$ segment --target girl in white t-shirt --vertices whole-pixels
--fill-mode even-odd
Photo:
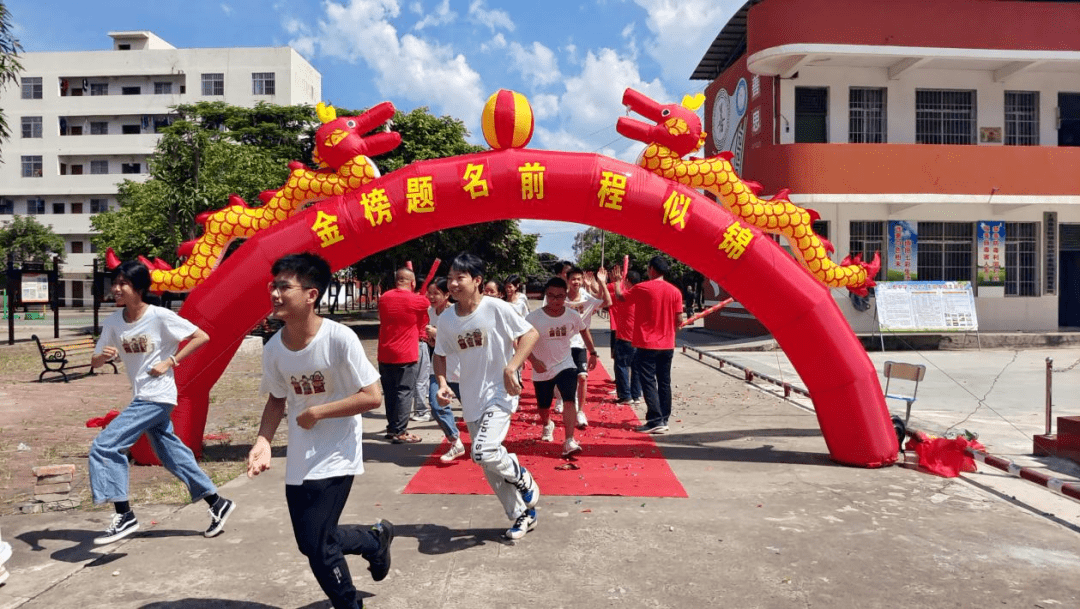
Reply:
[[[93,441],[89,455],[89,473],[94,503],[113,502],[116,514],[103,535],[93,540],[98,545],[112,543],[137,531],[139,524],[130,506],[128,493],[129,469],[127,451],[144,432],[163,466],[186,485],[193,501],[204,499],[210,507],[211,525],[203,534],[208,537],[219,535],[236,504],[220,496],[210,478],[200,469],[192,451],[174,433],[171,414],[177,403],[177,389],[173,371],[184,359],[209,341],[209,335],[169,309],[148,304],[146,300],[151,283],[150,270],[140,262],[131,261],[120,264],[112,273],[112,292],[116,306],[123,307],[105,320],[91,362],[93,369],[117,358],[122,360],[132,385],[132,403],[103,429]]]
[[[436,420],[450,444],[450,448],[439,459],[446,464],[466,453],[460,437],[451,406],[440,404],[437,398],[439,384],[433,370],[429,378],[429,403]],[[438,332],[438,317],[451,306],[446,277],[437,277],[428,285],[427,296],[431,306],[428,311],[429,323],[426,329],[428,343],[433,350]],[[459,379],[459,368],[456,357],[450,355],[447,359],[447,381],[453,392],[460,400]]]
[[[528,302],[528,298],[522,289],[523,283],[518,275],[512,274],[505,279],[504,286],[505,300],[520,314],[524,317],[528,316],[530,312]]]

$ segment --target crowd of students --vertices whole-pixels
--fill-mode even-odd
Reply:
[[[664,280],[669,265],[659,256],[649,262],[649,280],[613,268],[610,286],[605,268],[589,275],[569,262],[560,263],[542,289],[541,305],[532,310],[518,274],[500,281],[487,277],[485,262],[466,252],[453,259],[447,276],[435,278],[419,294],[414,273],[405,267],[394,272],[394,288],[381,294],[377,368],[370,363],[355,332],[315,311],[332,278],[328,262],[308,253],[286,256],[274,262],[269,290],[273,318],[285,324],[264,344],[262,390],[267,396],[258,434],[248,456],[247,475],[252,478],[271,467],[271,442],[282,420],[287,420],[288,446],[285,469],[285,493],[295,540],[323,591],[336,609],[360,608],[345,555],[364,556],[375,582],[388,575],[394,526],[384,519],[368,526],[338,524],[356,476],[363,473],[362,414],[385,404],[387,441],[399,444],[420,442],[408,429],[409,423],[435,420],[451,446],[439,459],[448,463],[467,453],[450,404],[457,399],[471,439],[470,457],[481,469],[512,523],[504,537],[517,541],[537,526],[540,489],[532,475],[504,445],[522,389],[522,367],[530,364],[541,422],[540,441],[555,441],[555,414],[562,414],[562,455],[569,459],[584,451],[575,432],[588,426],[587,383],[599,355],[589,325],[597,310],[610,312],[617,403],[646,402],[646,422],[635,431],[654,434],[667,432],[671,408],[670,371],[675,332],[684,319],[682,292]],[[177,402],[173,369],[210,339],[205,332],[169,310],[148,303],[149,270],[138,262],[128,262],[114,270],[112,292],[120,309],[106,321],[92,361],[95,368],[115,358],[123,358],[133,389],[133,403],[95,438],[90,453],[90,477],[95,503],[114,502],[116,516],[95,544],[114,543],[139,529],[128,498],[126,450],[145,432],[162,463],[188,486],[193,501],[205,499],[212,519],[204,535],[218,536],[237,505],[222,497],[173,430],[170,415]],[[297,379],[319,379],[307,391]],[[0,563],[11,553],[0,545]]]

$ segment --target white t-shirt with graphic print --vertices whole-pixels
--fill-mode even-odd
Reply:
[[[282,342],[282,331],[277,332],[263,347],[263,375],[261,391],[277,398],[285,397],[287,405],[288,441],[285,481],[286,485],[300,485],[305,480],[315,480],[363,473],[362,440],[362,415],[321,420],[310,430],[303,429],[295,422],[299,413],[310,407],[344,399],[379,380],[378,372],[368,359],[355,332],[342,324],[323,318],[317,334],[307,346],[298,351],[289,350]]]
[[[534,381],[546,381],[552,379],[563,370],[576,367],[571,355],[571,336],[579,336],[585,326],[581,316],[575,311],[567,307],[559,317],[552,317],[541,308],[530,313],[526,319],[539,333],[539,339],[531,354],[543,363],[546,369],[543,373],[534,368],[532,376]]]
[[[586,328],[590,328],[591,318],[599,306],[603,304],[603,300],[597,298],[588,293],[583,287],[579,292],[579,296],[577,300],[571,301],[568,296],[565,305],[567,308],[575,310],[581,317]],[[571,338],[571,348],[586,348],[584,340],[579,333],[575,333]]]
[[[132,385],[133,400],[163,403],[177,405],[177,391],[173,368],[158,377],[149,376],[149,371],[153,366],[175,354],[181,341],[195,333],[197,327],[168,308],[149,305],[140,318],[131,324],[125,321],[123,307],[111,315],[103,322],[101,335],[96,345],[94,355],[100,355],[106,345],[117,349]]]
[[[435,353],[446,357],[457,356],[460,367],[460,389],[464,420],[469,422],[479,420],[488,404],[496,401],[504,405],[512,412],[517,409],[518,396],[509,396],[504,387],[503,371],[513,356],[515,340],[528,332],[532,327],[507,303],[497,298],[483,297],[474,311],[466,316],[458,316],[455,304],[439,315]]]

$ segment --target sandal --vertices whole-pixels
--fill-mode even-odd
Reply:
[[[392,443],[397,444],[406,444],[418,443],[422,441],[420,437],[407,432],[405,432],[393,437],[391,440]]]

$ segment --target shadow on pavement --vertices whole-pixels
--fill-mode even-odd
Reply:
[[[435,555],[460,551],[483,545],[488,542],[503,543],[503,537],[504,529],[451,529],[444,526],[432,524],[425,524],[409,525],[395,524],[394,528],[396,537],[412,537],[417,539],[419,543],[418,549],[421,554]]]
[[[32,552],[39,552],[49,550],[42,541],[54,541],[71,542],[76,545],[54,551],[49,557],[55,560],[70,563],[85,563],[89,567],[103,566],[125,556],[124,553],[109,551],[110,545],[98,546],[93,544],[93,539],[101,534],[100,531],[86,530],[60,529],[54,530],[31,531],[16,536],[15,538],[29,545]],[[202,532],[186,530],[153,529],[134,533],[127,539],[195,536],[201,536]]]

